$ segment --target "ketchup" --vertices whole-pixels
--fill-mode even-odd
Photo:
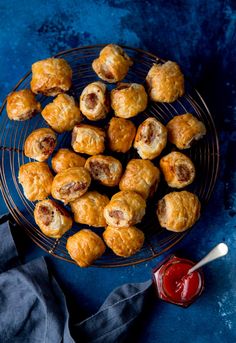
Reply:
[[[153,272],[154,283],[155,283],[159,297],[163,300],[182,306],[186,307],[190,305],[202,292],[204,287],[204,281],[202,272],[198,270],[190,274],[188,274],[189,269],[194,265],[194,262],[189,260],[172,256],[163,264],[155,269]]]

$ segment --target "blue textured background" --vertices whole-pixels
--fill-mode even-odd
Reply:
[[[16,82],[27,72],[34,61],[50,56],[62,50],[84,45],[113,42],[143,48],[160,56],[179,62],[185,74],[200,91],[207,103],[214,117],[219,131],[221,151],[221,161],[218,182],[208,208],[195,228],[177,248],[193,259],[199,259],[218,242],[223,241],[229,245],[230,251],[227,257],[205,267],[206,289],[201,298],[190,308],[184,309],[158,301],[149,308],[143,319],[135,342],[181,343],[190,340],[195,343],[222,342],[236,343],[236,172],[236,96],[235,92],[236,66],[236,2],[227,0],[157,1],[120,1],[116,0],[92,1],[74,1],[56,0],[52,1],[0,0],[0,103],[9,92]],[[79,319],[94,312],[113,288],[127,282],[139,282],[149,279],[152,268],[159,260],[136,266],[117,269],[81,269],[75,266],[48,256],[47,258],[58,280],[66,294],[74,319]],[[23,259],[29,260],[44,253],[29,240],[21,230],[14,234]],[[7,210],[0,199],[1,214]]]

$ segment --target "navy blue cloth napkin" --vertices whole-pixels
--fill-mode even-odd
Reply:
[[[44,343],[100,342],[106,343],[115,342],[125,342],[130,332],[130,328],[135,325],[136,320],[142,311],[147,297],[152,293],[151,280],[144,283],[132,284],[126,284],[114,290],[107,298],[99,310],[93,315],[82,322],[69,325],[69,315],[64,294],[56,281],[48,269],[45,259],[41,258],[32,261],[26,264],[22,265],[19,259],[13,238],[12,238],[9,221],[5,221],[0,226],[0,233],[1,237],[0,244],[0,342],[3,343],[32,343]],[[1,222],[5,218],[0,218]]]

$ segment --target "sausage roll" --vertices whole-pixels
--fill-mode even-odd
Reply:
[[[148,73],[146,79],[147,85],[149,89],[149,95],[151,100],[159,102],[165,102],[169,103],[174,102],[177,98],[182,96],[184,93],[184,77],[177,63],[170,61],[168,61],[163,64],[154,64]]]
[[[71,202],[83,195],[87,190],[91,182],[91,178],[89,172],[83,167],[72,167],[58,173],[55,177],[52,184],[52,188],[51,192],[53,197],[65,203]]]
[[[178,232],[182,232],[193,226],[198,219],[199,219],[201,206],[199,199],[196,195],[187,191],[182,191],[180,192],[173,192],[166,195],[158,202],[157,213],[158,218],[161,226],[171,231]]]
[[[53,101],[53,102],[46,105],[42,112],[42,115],[45,120],[56,132],[61,133],[65,131],[71,131],[75,125],[81,122],[82,116],[80,110],[73,97],[66,94],[59,94]]]
[[[27,138],[24,145],[24,154],[28,157],[36,160],[40,162],[47,160],[54,150],[56,146],[57,141],[56,138],[56,134],[49,128],[41,128],[32,132]]]
[[[144,199],[137,193],[133,191],[121,191],[113,195],[109,203],[104,209],[104,216],[108,225],[115,227],[128,227],[140,223],[145,213],[146,203]]]
[[[129,57],[119,45],[109,44],[102,49],[98,58],[93,61],[92,67],[95,72],[101,79],[110,83],[114,83],[120,81],[125,77],[128,72],[129,68],[133,63]]]
[[[190,158],[183,154],[179,152],[173,152],[163,157],[160,161],[160,167],[163,173],[165,180],[170,188],[171,187],[180,189],[192,183],[194,179],[195,175],[195,168],[193,163]]]
[[[141,84],[133,83],[120,83],[117,88],[111,91],[111,105],[117,117],[126,118],[130,118],[135,116],[139,113],[144,111],[146,109],[148,102],[148,97],[144,88]]]
[[[71,143],[73,148],[75,152],[88,154],[89,155],[95,155],[103,152],[105,148],[105,133],[102,129],[89,125],[84,124],[80,124],[75,126],[72,133],[72,141]]]
[[[164,125],[154,118],[150,117],[140,124],[138,128],[134,143],[134,147],[136,148],[139,155],[142,159],[149,159],[151,160],[155,158],[160,155],[162,151],[165,147],[167,142],[167,130]]]
[[[83,157],[68,149],[59,149],[59,151],[53,156],[52,161],[52,168],[56,174],[57,173],[58,173],[72,167],[83,167],[85,163],[86,160]]]
[[[38,225],[40,229],[45,235],[49,237],[58,239],[59,238],[72,227],[72,223],[73,223],[72,219],[69,214],[62,206],[58,204],[53,200],[47,199],[37,203],[34,212],[34,216],[36,224]]]
[[[83,229],[68,238],[66,246],[68,252],[72,259],[81,267],[87,267],[90,265],[104,253],[106,248],[104,243],[100,237],[92,231],[87,229]]]
[[[43,200],[49,196],[51,192],[51,189],[53,180],[53,176],[48,166],[45,162],[31,162],[20,166],[19,173],[19,182],[23,188],[24,194],[28,200],[33,201],[39,200]]]
[[[109,198],[105,195],[103,195],[95,191],[90,191],[74,201],[70,203],[72,211],[74,214],[74,219],[76,223],[86,224],[90,226],[98,227],[102,227],[106,226],[106,222],[103,213],[104,208],[109,202]]]
[[[35,96],[32,92],[32,91],[28,89],[24,89],[24,90],[15,91],[9,94],[7,98],[7,102],[6,109],[9,119],[12,120],[21,121],[26,120],[31,118],[37,113],[41,111],[41,107],[40,103],[36,100]]]
[[[177,148],[181,149],[186,149],[190,148],[192,143],[197,140],[201,139],[206,133],[206,129],[204,124],[191,114],[187,113],[185,114],[176,116],[168,122],[167,126],[168,134],[168,138],[170,142],[174,144]]]
[[[130,121],[122,118],[117,118],[113,117],[110,121],[108,127],[107,133],[108,143],[109,149],[113,151],[125,153],[131,148],[136,132],[136,128],[134,124]]]
[[[122,174],[122,166],[119,160],[115,159],[114,157],[101,155],[96,155],[89,158],[88,158],[85,164],[85,168],[89,171],[93,179],[98,181],[102,184],[106,186],[113,187],[119,184],[120,179]]]
[[[104,231],[103,236],[105,242],[110,249],[117,255],[123,257],[128,257],[135,254],[137,252],[142,248],[144,241],[144,233],[140,230],[134,226],[128,227],[121,227],[119,228],[115,227],[107,226],[106,230]]]
[[[80,109],[84,116],[86,116],[89,120],[94,121],[96,121],[105,118],[110,108],[109,103],[108,92],[104,83],[97,81],[99,82],[94,82],[87,85],[84,89],[80,97]]]
[[[160,179],[160,172],[158,168],[154,166],[154,165],[151,161],[138,159],[131,159],[127,165],[124,173],[120,181],[119,186],[120,190],[125,191],[135,191],[141,195],[145,200],[150,196],[152,196],[156,190]]]
[[[69,64],[64,59],[54,58],[50,58],[36,62],[32,66],[32,79],[30,85],[31,85],[31,89],[35,94],[41,93],[47,96],[55,96],[59,94],[59,93],[63,93],[69,90],[71,86],[72,82],[72,70]]]

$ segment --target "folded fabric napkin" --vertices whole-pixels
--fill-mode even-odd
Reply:
[[[145,299],[152,293],[151,280],[143,283],[131,284],[126,284],[114,290],[107,298],[101,307],[96,313],[80,323],[69,325],[69,315],[64,294],[56,281],[48,269],[45,259],[41,258],[32,261],[26,264],[22,265],[18,256],[14,241],[11,234],[10,226],[16,226],[16,224],[10,224],[5,217],[0,217],[0,234],[2,238],[0,242],[0,343],[16,343],[20,342],[25,343],[45,343],[98,342],[108,343],[112,342],[125,342],[129,334],[131,327],[135,325],[135,321],[143,310]]]

